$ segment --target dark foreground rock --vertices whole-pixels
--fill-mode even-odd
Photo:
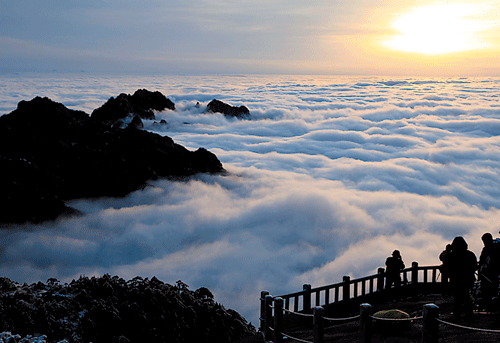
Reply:
[[[63,214],[76,213],[64,204],[65,200],[80,198],[111,197],[123,196],[144,186],[148,180],[154,180],[161,177],[176,178],[183,178],[199,173],[219,173],[224,171],[222,165],[215,155],[202,148],[192,152],[177,144],[170,138],[132,128],[122,129],[107,126],[82,111],[70,110],[63,105],[46,98],[37,97],[30,101],[21,101],[15,111],[0,117],[0,169],[2,173],[0,179],[0,224],[30,221],[35,222],[54,219]]]
[[[155,277],[151,279],[138,277],[128,281],[116,276],[105,275],[101,277],[83,277],[61,286],[56,279],[49,279],[45,285],[41,282],[30,285],[19,285],[6,278],[0,278],[0,332],[8,331],[22,336],[43,334],[47,336],[47,342],[58,342],[65,339],[70,343],[91,342],[97,343],[126,342],[232,342],[255,334],[255,328],[234,310],[228,309],[213,300],[213,296],[207,288],[201,288],[195,291],[189,290],[187,285],[179,281],[174,286],[162,282]]]
[[[243,106],[235,107],[215,99],[208,103],[207,108],[207,112],[217,113],[221,113],[227,116],[242,118],[249,117],[250,113],[247,107]]]

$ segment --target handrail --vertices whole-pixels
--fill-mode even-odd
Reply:
[[[304,311],[309,312],[312,305],[320,306],[333,304],[338,302],[355,298],[360,298],[375,293],[384,289],[385,281],[385,273],[383,268],[379,268],[378,273],[351,280],[350,277],[344,277],[344,281],[336,283],[313,288],[309,285],[304,285],[304,287],[309,286],[301,291],[287,294],[279,295],[285,302],[285,309],[289,310],[293,300],[293,309],[296,313],[300,308]],[[424,266],[418,266],[418,262],[413,262],[411,267],[403,269],[401,273],[404,285],[415,284],[436,284],[442,280],[438,281],[440,268],[440,265]],[[312,301],[309,301],[309,296],[314,296]],[[428,274],[432,271],[432,275]],[[329,293],[333,290],[333,294]],[[301,302],[303,306],[299,306]]]
[[[313,315],[311,314],[306,314],[298,312],[294,312],[286,309],[282,309],[286,312],[290,314],[292,314],[305,317],[313,317]]]
[[[358,315],[350,317],[340,318],[336,318],[322,317],[322,319],[330,321],[349,321],[357,319],[361,318],[360,317],[359,313]]]
[[[314,292],[328,290],[338,287],[342,287],[346,284],[344,282],[340,282],[338,283],[332,284],[318,287],[311,289],[311,292]],[[358,282],[366,281],[374,278],[378,278],[380,274],[374,274],[372,275],[363,277],[358,279],[350,280],[351,283]],[[279,295],[279,297],[284,298],[282,299],[303,295],[303,291],[298,291],[300,292],[291,293],[283,295]]]
[[[444,321],[438,318],[436,319],[439,323],[443,324],[460,328],[469,330],[476,331],[492,333],[500,333],[500,330],[485,329],[479,328],[475,328],[461,325]]]
[[[422,342],[437,342],[439,324],[449,325],[465,329],[491,333],[500,333],[500,330],[473,328],[447,322],[439,319],[439,307],[432,304],[424,305],[423,316],[403,319],[392,319],[372,317],[371,306],[365,303],[360,305],[360,314],[352,317],[344,318],[329,318],[324,315],[325,309],[318,304],[321,299],[320,292],[324,292],[324,299],[326,305],[355,299],[360,300],[365,296],[376,293],[384,289],[386,274],[380,267],[378,273],[352,280],[347,275],[342,282],[314,288],[307,284],[303,286],[303,291],[282,295],[278,297],[273,297],[266,291],[261,292],[261,315],[259,319],[261,323],[260,330],[266,339],[281,343],[284,337],[301,342],[310,342],[295,338],[283,333],[284,314],[313,318],[313,343],[323,342],[324,332],[324,322],[340,320],[347,321],[359,318],[361,342],[370,342],[370,329],[372,320],[377,320],[391,322],[423,320]],[[423,289],[415,285],[436,284],[447,284],[447,279],[439,278],[440,266],[420,266],[413,261],[412,266],[401,271],[405,283],[401,286],[413,293]],[[335,290],[335,299],[329,303],[330,290]],[[294,300],[294,311],[289,311],[290,299]],[[312,298],[316,298],[316,307],[312,306]],[[302,302],[302,311],[298,311],[300,299]],[[361,294],[359,294],[359,283],[361,283]],[[378,281],[375,289],[373,280]],[[369,287],[365,286],[369,281]]]
[[[423,319],[423,316],[414,317],[410,318],[384,318],[380,317],[368,316],[372,319],[382,321],[410,321]]]
[[[304,294],[304,291],[298,291],[300,292],[291,293],[283,295],[280,295],[276,297],[280,297],[284,299],[289,298],[295,297],[296,296],[300,296]]]
[[[361,304],[359,310],[359,315],[347,318],[329,318],[324,316],[324,309],[321,307],[315,307],[313,315],[307,315],[314,317],[312,330],[313,342],[297,338],[283,332],[283,316],[277,315],[282,311],[283,299],[279,298],[275,298],[277,302],[275,317],[274,326],[267,325],[267,329],[270,335],[264,337],[275,342],[282,342],[286,338],[304,343],[324,343],[324,321],[341,320],[345,321],[354,320],[359,318],[359,335],[361,343],[366,343],[371,342],[372,334],[372,320],[384,321],[388,323],[409,322],[416,320],[423,320],[422,331],[422,342],[425,343],[437,342],[439,335],[439,324],[443,324],[474,331],[496,334],[500,333],[500,330],[487,329],[470,327],[447,322],[439,319],[439,307],[433,304],[428,304],[423,306],[423,315],[411,318],[382,318],[373,316],[373,307],[369,304]],[[305,314],[292,312],[292,314],[302,316]]]
[[[336,283],[313,288],[309,284],[305,284],[302,291],[281,295],[277,297],[271,297],[267,291],[261,292],[261,315],[259,319],[261,323],[260,330],[269,341],[274,334],[270,330],[271,320],[277,320],[272,314],[274,309],[275,316],[279,316],[278,321],[282,321],[283,314],[295,314],[302,315],[306,317],[315,317],[311,312],[315,308],[343,302],[347,304],[352,299],[356,299],[356,303],[368,298],[366,297],[386,289],[386,274],[383,268],[378,268],[378,273],[351,280],[349,276],[344,276],[343,281]],[[418,292],[418,288],[413,287],[419,284],[431,284],[444,283],[447,281],[442,279],[438,281],[439,277],[440,266],[436,265],[432,266],[419,266],[417,262],[413,262],[411,266],[402,270],[401,273],[403,283],[402,287],[410,286],[412,287],[406,288],[412,292]],[[279,307],[274,307],[270,304],[276,299],[280,299],[280,303]],[[322,317],[314,320],[334,320],[330,318]],[[293,311],[289,310],[293,301]],[[348,318],[349,320],[358,316]]]

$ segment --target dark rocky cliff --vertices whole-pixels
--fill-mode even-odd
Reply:
[[[215,155],[202,148],[193,152],[173,142],[171,138],[136,129],[135,126],[123,129],[110,126],[107,117],[102,113],[103,122],[81,111],[70,110],[63,105],[46,98],[37,97],[30,101],[21,101],[15,111],[0,117],[0,169],[2,173],[0,180],[0,207],[2,211],[0,215],[0,224],[16,223],[28,221],[36,222],[54,219],[63,214],[70,214],[76,212],[65,205],[64,201],[69,199],[108,196],[123,196],[144,186],[147,181],[163,177],[174,178],[183,178],[199,173],[219,173],[224,171],[222,165]],[[147,113],[152,109],[144,104],[147,97],[143,89],[133,108],[140,108],[139,112]],[[165,104],[156,93],[153,108],[160,108]],[[123,96],[122,102],[128,102]]]

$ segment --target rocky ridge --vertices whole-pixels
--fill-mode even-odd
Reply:
[[[225,116],[241,118],[245,118],[249,116],[250,112],[247,107],[243,106],[235,107],[237,106],[232,106],[216,99],[214,99],[208,103],[207,108],[207,112],[214,113],[221,113],[225,115]]]
[[[154,111],[175,110],[175,104],[161,93],[157,91],[151,92],[145,89],[139,89],[132,95],[121,93],[117,98],[112,97],[104,104],[93,111],[91,116],[93,120],[102,124],[108,127],[114,127],[123,128],[132,124],[131,128],[141,128],[142,123],[141,119],[155,120]],[[127,126],[125,123],[130,117],[132,120]]]
[[[84,112],[72,110],[47,98],[36,97],[30,101],[21,101],[13,112],[0,116],[0,167],[2,171],[0,201],[0,225],[5,224],[51,220],[66,214],[73,214],[77,211],[65,205],[66,200],[81,198],[112,197],[123,196],[146,185],[147,181],[162,178],[184,178],[199,173],[224,173],[223,166],[214,154],[202,148],[195,151],[189,151],[169,138],[138,129],[142,124],[141,118],[154,118],[153,110],[174,109],[175,105],[160,93],[139,90],[131,96],[123,94],[110,100],[90,116]],[[124,119],[131,116],[137,118],[123,129]]]
[[[0,278],[0,332],[14,332],[17,339],[24,336],[41,337],[48,343],[65,341],[70,343],[99,342],[231,342],[256,334],[255,328],[234,310],[228,309],[214,301],[212,293],[203,287],[193,291],[180,280],[174,286],[163,282],[154,277],[150,279],[138,277],[128,281],[118,277],[107,274],[101,277],[82,277],[62,286],[59,281],[53,278],[49,279],[46,284],[40,282],[29,285],[20,285],[7,278]],[[14,335],[3,334],[6,338]]]

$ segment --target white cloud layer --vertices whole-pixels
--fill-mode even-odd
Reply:
[[[147,188],[119,199],[80,200],[70,203],[87,214],[83,217],[62,220],[41,226],[15,227],[0,232],[0,274],[21,282],[33,282],[54,277],[67,281],[79,276],[108,273],[126,278],[154,275],[166,282],[173,283],[180,279],[193,288],[204,286],[212,290],[217,300],[257,323],[260,290],[268,290],[274,295],[301,290],[303,283],[311,283],[314,287],[341,281],[343,275],[359,277],[376,272],[394,249],[399,249],[407,266],[416,260],[422,265],[439,264],[438,253],[457,235],[463,235],[473,251],[479,254],[481,247],[480,235],[485,232],[498,233],[500,216],[499,154],[500,132],[499,79],[386,79],[374,78],[233,76],[229,77],[80,77],[56,75],[6,78],[0,90],[0,114],[12,111],[20,100],[42,95],[89,113],[109,97],[143,88],[161,91],[175,102],[177,110],[158,113],[156,118],[167,120],[168,126],[159,132],[190,148],[204,147],[215,153],[229,172],[227,176],[201,175],[187,182],[155,181]],[[228,119],[221,115],[203,113],[207,103],[214,98],[235,105],[245,105],[250,109],[252,120]],[[147,129],[155,130],[152,122],[145,122]]]

